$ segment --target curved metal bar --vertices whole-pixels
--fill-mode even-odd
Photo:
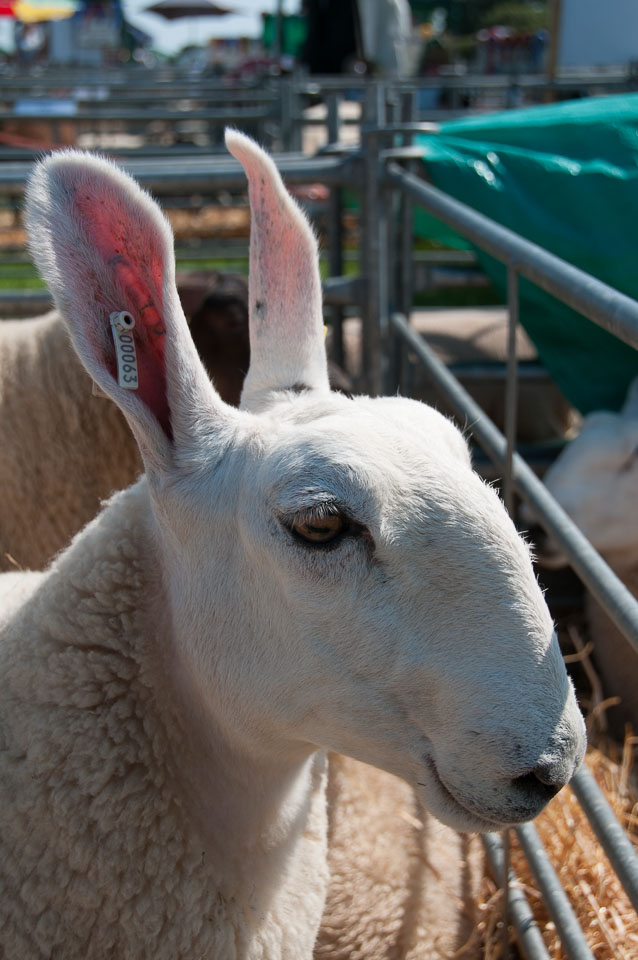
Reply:
[[[583,765],[570,783],[575,795],[586,813],[589,821],[614,870],[621,881],[625,891],[628,895],[635,910],[638,911],[638,855],[634,846],[628,838],[590,771]]]
[[[549,956],[535,918],[524,893],[510,869],[508,879],[505,875],[502,840],[499,834],[490,833],[482,836],[482,838],[491,872],[498,885],[504,889],[508,880],[508,906],[510,919],[516,933],[518,943],[525,960],[550,960]]]
[[[551,917],[555,925],[565,951],[570,960],[595,960],[575,914],[534,826],[529,823],[518,827],[516,832],[534,877],[543,896]]]
[[[210,156],[180,157],[178,165],[169,158],[146,159],[126,158],[119,164],[146,189],[158,196],[178,194],[186,187],[188,192],[209,196],[228,188],[245,188],[246,179],[239,163],[224,156],[220,157]],[[342,186],[352,184],[354,175],[352,155],[343,157],[332,155],[304,158],[296,154],[288,155],[282,154],[276,158],[277,166],[287,183],[305,183],[319,181],[328,185]],[[26,182],[34,165],[31,161],[10,162],[0,165],[0,196],[22,196]]]
[[[514,263],[519,273],[625,342],[638,349],[638,303],[570,264],[495,222],[408,172],[395,163],[389,163],[386,168],[386,179],[393,185],[408,193],[419,205],[470,240],[487,253],[506,264]]]
[[[638,653],[638,601],[611,570],[521,457],[515,453],[512,462],[514,484],[518,492],[533,505],[546,528],[555,538],[568,556],[573,568]],[[448,370],[421,336],[410,327],[403,315],[391,314],[391,322],[428,370],[433,379],[451,403],[460,419],[464,420],[492,460],[502,468],[506,452],[506,442],[504,436]]]

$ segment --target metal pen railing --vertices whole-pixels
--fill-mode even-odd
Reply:
[[[482,249],[508,265],[508,299],[511,319],[517,309],[516,275],[525,276],[602,327],[638,349],[638,303],[575,267],[485,217],[400,168],[396,163],[389,163],[386,172],[387,182],[405,191],[425,209],[445,222]],[[543,526],[554,536],[566,553],[576,571],[638,653],[638,602],[610,569],[515,451],[512,433],[506,440],[455,380],[439,377],[439,385],[461,416],[466,418],[479,442],[494,462],[508,468],[510,481],[520,496],[530,502]],[[416,350],[414,336],[409,343],[424,363],[424,353]],[[409,332],[401,327],[401,335],[407,340]],[[510,335],[510,365],[514,343]]]
[[[503,471],[505,503],[511,506],[514,491],[531,504],[541,524],[558,540],[572,566],[638,653],[638,602],[610,569],[515,450],[516,359],[514,334],[518,320],[518,277],[522,275],[634,347],[638,347],[638,303],[437,190],[389,159],[382,174],[387,189],[397,189],[507,266],[509,323],[506,401],[506,437],[494,425],[401,313],[390,313],[390,328],[417,358],[481,446]],[[589,771],[584,766],[572,780],[573,790],[634,907],[638,910],[638,855]],[[593,955],[534,826],[526,825],[515,830],[522,849],[541,892],[569,960],[593,960]],[[522,954],[531,960],[549,956],[535,927],[523,892],[513,881],[509,863],[507,839],[492,835],[485,838],[486,854],[496,877],[505,889],[507,917],[513,925]],[[394,301],[406,300],[406,294],[395,292]],[[375,321],[383,329],[383,315]]]
[[[413,351],[461,418],[465,418],[473,435],[494,460],[503,465],[505,457],[506,439],[426,343],[423,337],[412,329],[404,315],[391,314],[392,326],[400,335],[409,349]],[[582,767],[570,784],[633,905],[638,911],[638,855],[588,770]],[[516,453],[513,460],[515,486],[523,494],[526,484],[543,493],[534,505],[547,511],[545,521],[551,516],[553,522],[562,515],[565,524],[563,545],[565,552],[574,556],[572,536],[578,549],[583,540],[589,553],[598,556],[573,523],[556,503],[541,482]],[[520,905],[524,898],[519,890],[515,898],[519,905],[515,912],[511,901],[509,907],[522,951],[529,960],[548,955],[538,953],[533,941],[526,953],[528,942],[526,912]],[[503,865],[503,845],[497,836],[490,836],[486,847],[490,863],[496,864],[495,876],[503,886],[509,873]],[[635,617],[629,613],[629,623],[638,631],[638,603],[610,570],[612,583],[608,584],[612,601],[619,605],[621,600],[615,597],[616,588],[621,597],[628,600]],[[581,952],[563,941],[566,953],[570,960],[580,960],[591,955]],[[547,906],[559,912],[563,909],[553,897]],[[551,896],[552,883],[543,891],[546,899]],[[517,919],[522,910],[520,931]]]
[[[515,415],[517,372],[514,337],[518,316],[518,279],[522,275],[634,347],[638,347],[638,303],[423,182],[413,169],[403,169],[397,156],[414,168],[416,153],[395,151],[395,139],[404,131],[408,143],[414,127],[409,90],[388,100],[387,84],[368,85],[360,150],[343,150],[335,143],[324,155],[306,158],[293,154],[276,159],[288,183],[320,181],[333,187],[330,214],[330,261],[332,276],[327,285],[335,309],[356,304],[362,318],[362,352],[371,392],[381,392],[401,367],[401,353],[413,353],[494,463],[503,471],[505,500],[511,505],[514,492],[528,501],[570,560],[575,570],[630,642],[638,651],[638,603],[556,502],[515,449]],[[506,427],[504,436],[495,426],[412,326],[407,317],[412,301],[411,240],[411,208],[416,203],[505,264],[508,275],[509,342],[506,385]],[[161,197],[183,192],[212,196],[221,189],[243,189],[246,180],[237,163],[220,157],[192,158],[181,162],[178,172],[162,158],[131,160],[123,165],[145,186]],[[590,773],[583,767],[572,781],[573,790],[633,905],[638,909],[638,856]],[[522,954],[529,960],[545,960],[549,957],[522,890],[513,882],[507,854],[508,841],[494,834],[485,838],[487,857],[495,876],[507,892],[507,915],[515,930]],[[592,955],[578,932],[533,829],[522,828],[518,835],[550,908],[560,917],[557,925],[569,960],[581,960]],[[359,189],[361,200],[361,272],[357,278],[336,277],[342,262],[341,187]],[[0,195],[20,197],[31,164],[25,163],[0,164]],[[330,122],[331,141],[339,132],[333,105]]]
[[[163,126],[172,117],[174,123],[199,118],[205,136],[210,136],[210,148],[220,146],[216,121],[231,120],[255,132],[259,140],[271,149],[283,151],[300,150],[303,129],[317,124],[326,125],[326,119],[307,115],[305,108],[318,95],[324,99],[330,111],[339,115],[339,103],[349,99],[368,103],[372,90],[382,89],[386,102],[412,102],[411,119],[439,121],[468,114],[468,101],[481,110],[504,109],[520,103],[522,94],[530,102],[540,102],[565,90],[576,96],[635,89],[636,77],[633,71],[622,68],[612,71],[565,71],[550,81],[544,74],[517,75],[441,74],[435,77],[412,77],[381,81],[353,76],[308,76],[300,69],[292,75],[266,77],[258,81],[186,75],[166,66],[153,71],[130,65],[95,70],[79,67],[52,66],[35,69],[5,68],[0,74],[2,117],[18,120],[26,98],[31,119],[35,119],[39,100],[43,109],[40,119],[49,123],[53,132],[62,120],[86,132],[92,127],[104,134],[125,123],[129,132],[147,130],[146,150],[154,138],[152,121]],[[0,158],[36,153],[37,147],[17,144],[0,147]],[[51,114],[51,90],[68,106],[65,114]],[[356,117],[339,116],[339,127],[359,123]]]

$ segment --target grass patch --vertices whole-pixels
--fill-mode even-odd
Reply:
[[[45,290],[45,285],[34,268],[18,270],[14,264],[8,265],[0,265],[0,290]],[[30,267],[30,265],[24,265],[25,267]]]
[[[0,290],[45,290],[45,285],[39,276],[34,266],[29,262],[0,262]],[[248,260],[239,258],[231,260],[203,260],[183,259],[177,258],[177,270],[205,270],[230,272],[248,275]]]
[[[498,291],[491,284],[486,286],[447,287],[439,288],[414,294],[413,305],[417,307],[468,307],[491,306],[505,303]]]
[[[468,307],[498,304],[504,302],[492,285],[486,286],[465,286],[442,287],[414,294],[414,307]],[[33,265],[27,261],[4,262],[0,261],[0,290],[44,290],[45,286]],[[248,276],[248,259],[239,257],[231,259],[193,259],[177,257],[177,269],[181,271],[209,271],[232,272]],[[359,270],[358,260],[347,258],[344,262],[344,274],[348,276],[356,275]],[[329,275],[327,260],[322,258],[320,262],[320,272],[323,280]]]
[[[248,262],[247,258],[241,259],[223,260],[219,259],[207,260],[199,260],[181,259],[178,257],[176,262],[178,271],[203,271],[231,272],[248,276]]]

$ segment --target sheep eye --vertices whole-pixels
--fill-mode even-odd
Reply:
[[[337,539],[346,529],[347,521],[341,514],[335,513],[320,517],[302,516],[295,518],[291,525],[291,529],[297,538],[312,544],[327,544]]]

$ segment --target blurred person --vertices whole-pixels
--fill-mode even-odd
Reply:
[[[391,77],[405,76],[409,71],[409,49],[412,26],[411,8],[407,0],[358,0],[358,16],[360,25],[362,50],[365,60],[373,66],[374,72],[382,76]]]
[[[310,74],[336,74],[349,72],[353,63],[360,55],[358,15],[356,0],[305,0],[303,11],[306,17],[308,30],[307,39],[301,59],[307,66]]]

